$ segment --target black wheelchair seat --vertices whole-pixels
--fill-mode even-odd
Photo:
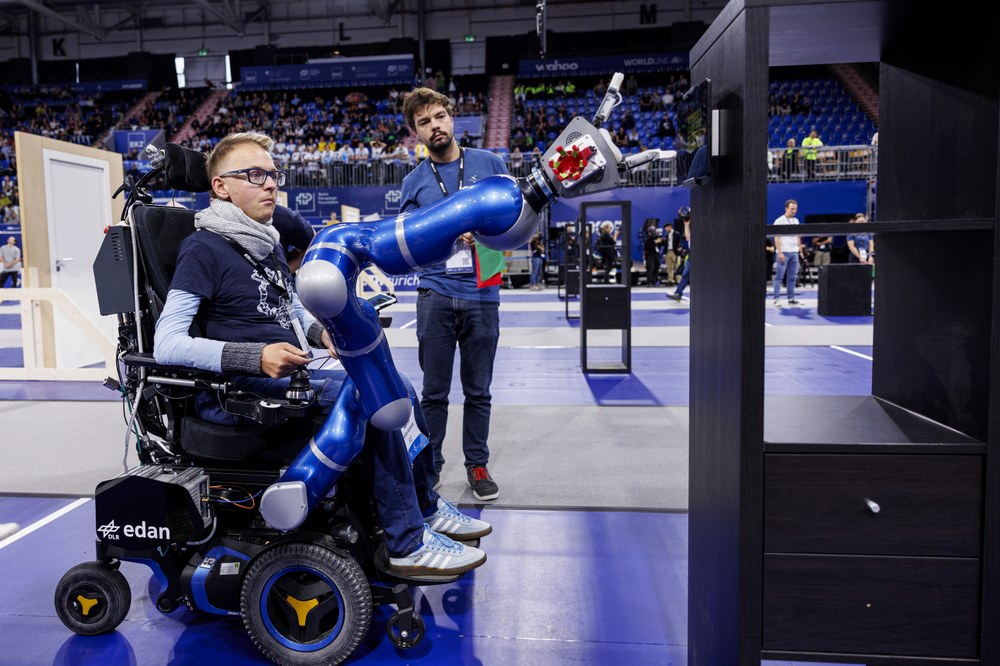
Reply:
[[[250,463],[286,465],[291,462],[308,443],[317,425],[309,418],[293,419],[279,425],[268,428],[257,425],[222,425],[209,422],[194,416],[187,416],[181,422],[181,442],[184,453],[199,461]]]

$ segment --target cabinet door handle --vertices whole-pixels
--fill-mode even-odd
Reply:
[[[877,514],[880,512],[880,508],[879,504],[872,500],[866,498],[865,502],[868,509],[872,514]]]

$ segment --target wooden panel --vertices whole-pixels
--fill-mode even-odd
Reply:
[[[979,456],[919,455],[815,455],[767,454],[765,466],[764,549],[772,552],[947,556],[979,557],[981,545],[983,458]],[[878,507],[869,507],[867,502],[874,502]]]
[[[876,241],[874,347],[872,377],[873,394],[983,441],[986,437],[988,412],[991,398],[989,370],[993,292],[993,234],[988,231],[969,231],[960,233],[917,232],[879,237]]]
[[[765,555],[764,562],[763,647],[772,650],[791,650],[973,658],[978,656],[979,610],[979,561],[971,559],[900,558],[790,555]]]
[[[689,543],[690,558],[688,608],[690,666],[760,663],[760,579],[761,557],[764,305],[765,255],[760,249],[766,223],[766,164],[760,158],[767,149],[767,9],[752,9],[733,17],[706,55],[692,65],[692,83],[712,78],[712,104],[720,110],[721,155],[713,160],[711,181],[692,190],[692,281],[707,298],[695,299],[691,303],[690,516]]]
[[[996,205],[997,117],[998,108],[995,88],[992,98],[883,63],[880,72],[880,138],[877,187],[877,219],[904,220],[994,218]],[[957,151],[959,145],[977,145],[980,149],[972,151]]]

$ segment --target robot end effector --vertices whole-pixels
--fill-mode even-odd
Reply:
[[[624,75],[620,72],[615,74],[601,103],[591,122],[579,117],[574,118],[543,155],[540,169],[552,187],[556,197],[573,197],[618,188],[622,182],[621,176],[628,171],[656,160],[676,159],[677,151],[653,149],[624,157],[614,144],[609,133],[602,126],[614,108],[622,102],[619,90]]]

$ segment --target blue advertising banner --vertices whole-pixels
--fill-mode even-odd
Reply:
[[[519,64],[519,77],[528,78],[571,76],[609,74],[616,72],[631,73],[673,71],[683,71],[689,68],[688,52],[671,52],[669,53],[630,55],[586,56],[545,59],[522,59]]]
[[[855,180],[851,181],[794,183],[774,183],[768,185],[767,206],[767,223],[772,224],[776,218],[784,214],[784,205],[787,200],[794,199],[799,203],[797,216],[800,222],[807,223],[810,216],[818,215],[827,216],[844,216],[839,220],[825,219],[826,222],[849,222],[855,213],[866,211],[868,186],[866,181]]]
[[[467,130],[470,137],[478,137],[482,135],[483,119],[482,115],[467,115],[463,116],[454,116],[454,137],[459,141]]]
[[[115,130],[114,140],[115,151],[127,156],[133,151],[137,151],[137,155],[142,156],[145,147],[159,138],[163,133],[163,129],[150,129],[146,130]]]
[[[331,60],[312,61],[306,64],[244,67],[240,70],[240,84],[261,88],[277,84],[322,84],[328,86],[412,84],[414,79],[413,55],[394,55],[350,58],[339,58]]]

